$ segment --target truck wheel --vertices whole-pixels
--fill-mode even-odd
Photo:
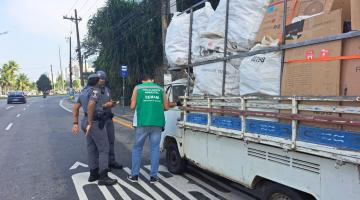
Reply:
[[[264,192],[263,197],[261,200],[303,200],[303,199],[300,194],[293,189],[279,184],[273,183],[267,183],[263,185]]]
[[[180,156],[176,143],[171,142],[166,148],[166,164],[169,171],[170,172],[176,174],[181,174],[186,168],[186,160],[185,160]]]

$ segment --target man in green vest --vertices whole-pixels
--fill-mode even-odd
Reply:
[[[150,183],[154,183],[158,181],[157,174],[158,170],[160,149],[159,148],[162,130],[165,125],[165,120],[164,111],[168,110],[169,106],[168,100],[162,87],[154,83],[153,77],[149,75],[144,75],[142,79],[142,84],[136,86],[133,91],[131,102],[131,109],[136,109],[137,117],[137,125],[135,131],[135,142],[132,151],[132,172],[128,179],[132,182],[137,182],[141,163],[141,154],[146,137],[149,137],[150,147],[151,173],[150,171]]]

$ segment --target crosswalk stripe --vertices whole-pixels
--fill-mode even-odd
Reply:
[[[196,171],[196,173],[200,174],[203,177],[214,183],[215,183],[220,186],[228,190],[232,193],[233,193],[237,196],[246,196],[246,197],[248,196],[239,191],[235,189],[234,189],[228,185],[227,185],[220,181],[212,177],[211,177],[203,172],[202,172],[191,167],[191,170]]]
[[[150,194],[157,200],[164,200],[163,197],[162,197],[155,191],[143,181],[139,178],[138,180],[138,184],[141,186]],[[131,175],[131,170],[128,168],[124,168],[124,171],[130,175]]]
[[[163,192],[173,200],[182,200],[167,188],[159,182],[154,185]],[[142,175],[146,177],[146,179],[149,179],[150,178],[150,174],[149,176],[142,168],[140,171],[140,172]]]
[[[189,193],[195,191],[200,193],[212,200],[215,199],[219,199],[213,195],[208,192],[196,184],[192,183],[190,183],[187,179],[182,176],[178,175],[172,175],[172,177],[168,178],[166,178],[159,173],[158,176],[161,180],[165,182],[169,185],[171,186],[186,197],[191,200],[197,200],[197,198],[196,198]],[[170,173],[165,166],[160,165],[159,167],[159,171]],[[150,170],[150,166],[148,165],[144,167]]]

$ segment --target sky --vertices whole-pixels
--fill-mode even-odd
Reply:
[[[27,74],[31,81],[36,81],[42,74],[50,72],[50,65],[53,65],[54,79],[56,74],[60,74],[59,47],[60,47],[62,66],[63,70],[68,67],[69,59],[69,45],[66,39],[72,31],[72,48],[73,56],[75,56],[76,40],[75,23],[63,19],[63,15],[74,16],[74,9],[78,9],[78,14],[82,19],[79,25],[80,39],[82,40],[87,32],[87,21],[97,10],[105,5],[106,0],[0,0],[0,33],[8,31],[8,34],[0,35],[0,67],[10,60],[16,61],[21,67],[20,72]]]

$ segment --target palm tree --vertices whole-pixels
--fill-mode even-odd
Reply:
[[[0,83],[2,87],[3,88],[4,88],[6,93],[12,88],[15,86],[16,80],[16,74],[20,67],[15,61],[9,61],[9,62],[4,64],[1,71],[0,72]]]
[[[18,90],[24,91],[30,84],[29,79],[26,74],[22,73],[20,74],[19,75],[16,80],[16,86]]]

